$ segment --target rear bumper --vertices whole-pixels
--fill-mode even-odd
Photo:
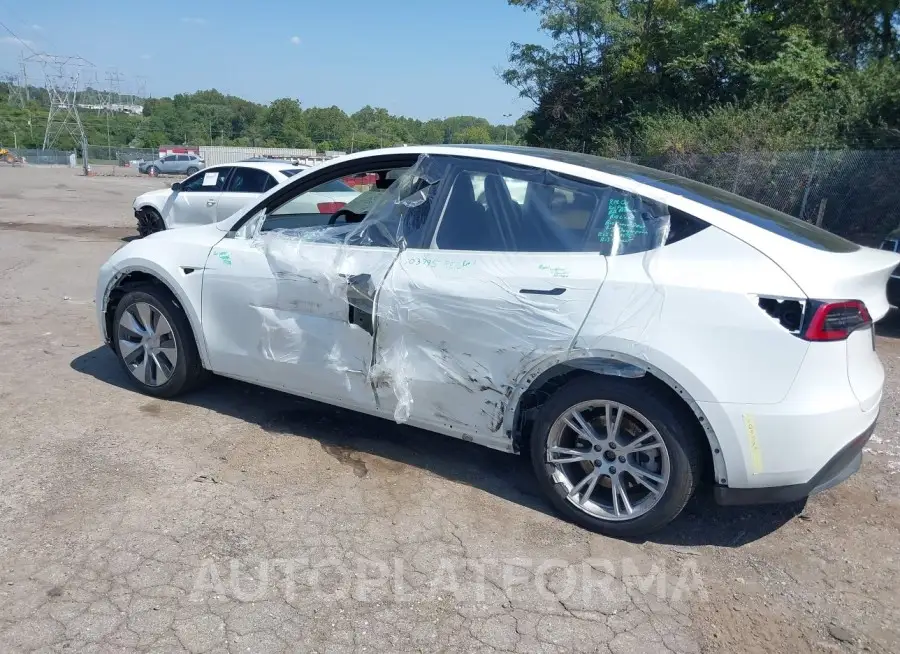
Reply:
[[[780,486],[753,488],[730,488],[726,486],[714,486],[714,498],[719,505],[739,505],[785,503],[796,502],[840,484],[860,469],[862,457],[862,450],[874,431],[876,422],[873,422],[865,431],[856,437],[837,453],[806,483]]]

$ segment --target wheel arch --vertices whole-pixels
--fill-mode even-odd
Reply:
[[[513,451],[520,452],[526,449],[534,414],[539,406],[558,388],[569,381],[581,376],[602,375],[634,379],[667,395],[674,405],[706,439],[707,463],[710,467],[709,476],[724,484],[728,477],[726,465],[719,440],[708,418],[699,404],[688,390],[672,376],[657,366],[643,359],[613,351],[595,351],[588,353],[581,353],[575,358],[555,357],[545,361],[527,373],[512,393],[503,424],[504,433],[512,440]]]
[[[208,355],[199,317],[193,306],[175,283],[161,270],[138,264],[122,267],[111,279],[104,293],[101,308],[103,336],[106,343],[111,345],[112,322],[117,304],[131,287],[143,284],[156,285],[168,292],[176,302],[184,311],[189,323],[194,341],[197,347],[203,367],[209,369]]]

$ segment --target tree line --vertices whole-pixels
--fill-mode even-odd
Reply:
[[[778,151],[819,147],[900,147],[900,3],[896,0],[601,0],[508,0],[510,4],[537,14],[551,45],[515,43],[503,78],[536,106],[527,116],[524,139],[528,144],[618,156],[758,150]]]
[[[484,118],[472,116],[459,116],[425,121],[391,114],[386,109],[367,106],[349,115],[337,106],[304,108],[298,99],[282,98],[265,105],[211,90],[160,98],[137,100],[143,107],[143,115],[139,116],[84,109],[79,111],[90,144],[150,148],[165,144],[216,144],[242,146],[312,148],[322,151],[329,150],[354,151],[401,144],[470,143],[517,143],[527,128],[527,124],[494,125]],[[30,102],[24,107],[11,106],[7,101],[11,89],[0,83],[0,143],[8,147],[16,143],[21,147],[41,147],[49,103],[44,89],[30,89]],[[77,147],[68,134],[62,134],[59,145],[62,149]],[[81,96],[87,104],[96,101],[90,90]]]
[[[617,156],[856,147],[900,147],[900,2],[894,0],[554,0],[507,0],[510,4],[537,14],[550,45],[512,43],[509,67],[501,76],[535,107],[512,125],[493,125],[482,117],[462,116],[424,121],[390,114],[386,109],[367,106],[349,115],[338,107],[306,108],[296,99],[282,98],[263,105],[211,90],[143,101],[143,116],[81,111],[90,144],[154,148],[162,144],[213,144],[310,148],[351,151],[405,143],[518,143]],[[27,107],[13,107],[5,101],[10,90],[0,83],[0,143],[40,146],[47,114],[46,96],[36,88]],[[75,145],[64,135],[62,147]]]

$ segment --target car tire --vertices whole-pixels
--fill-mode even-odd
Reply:
[[[189,176],[194,174],[198,172],[198,168],[192,166],[187,169],[186,174]]]
[[[149,284],[135,287],[123,296],[116,306],[110,335],[117,358],[132,383],[143,393],[156,397],[169,398],[185,393],[198,387],[208,379],[209,373],[203,367],[189,322],[183,310],[167,290],[157,285]],[[146,338],[152,331],[158,335],[156,340]],[[145,336],[142,340],[147,346],[137,344],[142,332]],[[145,325],[146,321],[152,323],[149,330]],[[141,369],[141,360],[145,367]]]
[[[138,224],[137,229],[140,237],[145,237],[149,235],[166,229],[165,223],[160,214],[154,209],[150,207],[144,207],[138,214]]]
[[[147,174],[152,177],[154,177],[158,176],[160,171],[159,171],[158,167],[154,166],[150,166],[147,170]]]
[[[700,479],[703,455],[693,424],[678,407],[655,387],[645,381],[595,375],[578,377],[562,386],[539,409],[530,438],[530,454],[539,485],[556,509],[572,521],[590,530],[614,537],[637,537],[660,529],[678,516],[692,495]],[[612,415],[611,425],[619,429],[615,442],[607,437],[608,410]],[[594,440],[582,439],[569,424],[576,424]],[[619,491],[613,503],[614,487],[625,490],[626,500]],[[642,451],[628,452],[639,443]],[[572,411],[577,411],[583,420],[579,423]],[[653,479],[665,479],[664,486]]]

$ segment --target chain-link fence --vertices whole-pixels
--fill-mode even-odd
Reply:
[[[629,158],[633,162],[670,172],[731,191],[846,236],[879,238],[883,234],[900,226],[900,150],[814,150],[794,152],[745,152],[717,154],[684,154]]]
[[[133,165],[135,162],[153,160],[159,157],[158,148],[133,148],[122,146],[114,146],[88,145],[88,160],[93,165],[113,165],[124,166]]]
[[[25,164],[40,165],[54,165],[75,166],[75,161],[73,158],[74,152],[70,151],[50,149],[46,150],[40,149],[33,149],[15,148],[9,150],[15,157],[20,158]]]

